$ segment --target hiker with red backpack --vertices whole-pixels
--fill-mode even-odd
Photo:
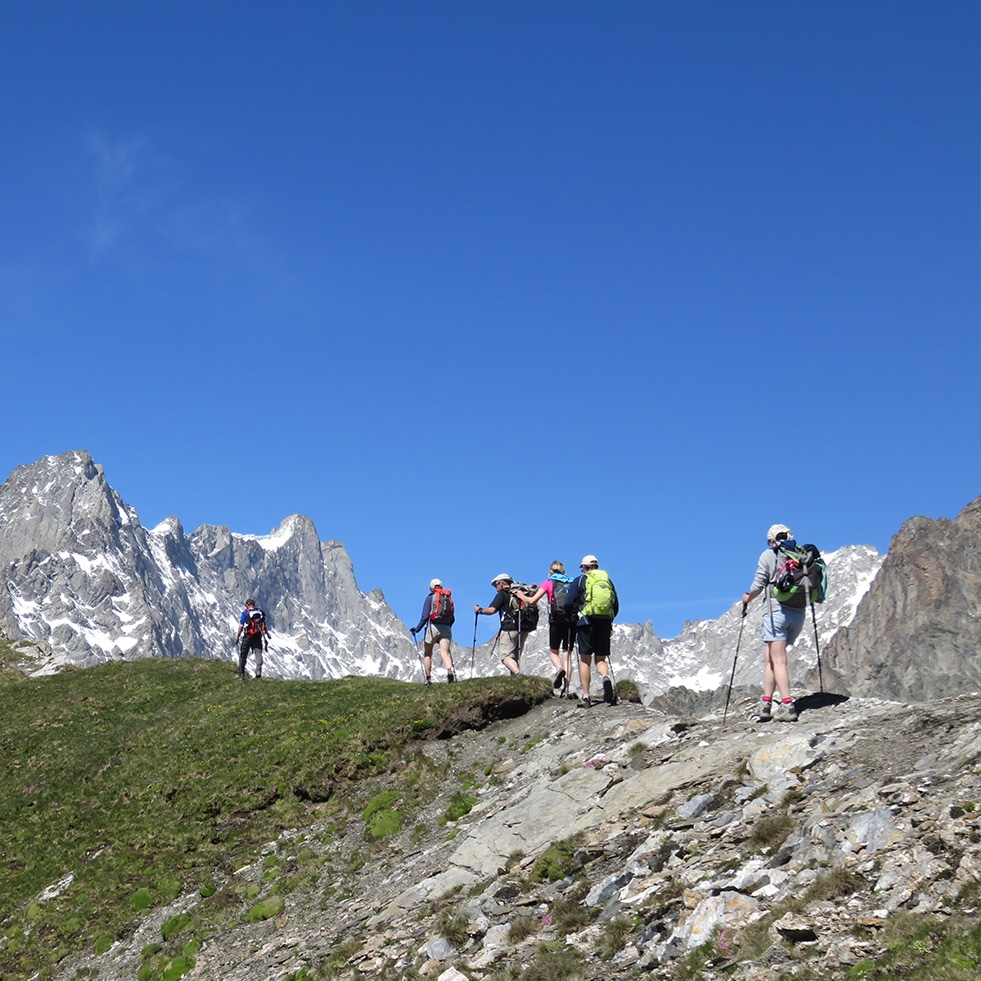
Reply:
[[[806,594],[801,592],[804,603],[782,601],[776,585],[785,563],[783,553],[796,548],[791,529],[782,524],[774,524],[767,531],[767,548],[760,556],[751,588],[742,597],[743,617],[751,600],[763,593],[765,607],[762,619],[762,639],[765,643],[764,666],[764,682],[762,705],[754,717],[760,721],[796,721],[798,716],[792,697],[787,659],[788,648],[795,643],[805,624]],[[774,693],[779,691],[780,701],[773,706]]]
[[[455,618],[454,606],[450,589],[444,589],[440,579],[435,578],[430,581],[430,592],[425,599],[420,620],[416,627],[409,629],[414,638],[425,626],[423,663],[426,684],[431,684],[431,670],[433,649],[438,643],[439,651],[443,665],[447,672],[447,682],[452,682],[456,680],[451,652],[452,628]]]
[[[489,607],[474,606],[475,615],[492,615],[499,612],[501,619],[501,626],[498,636],[501,647],[501,660],[511,675],[521,675],[520,658],[528,634],[538,626],[538,606],[529,602],[533,588],[518,584],[507,574],[500,574],[493,579],[491,584],[497,591]]]
[[[571,669],[571,654],[575,646],[577,628],[575,615],[571,615],[567,609],[567,600],[575,579],[565,574],[565,565],[557,559],[551,563],[549,576],[528,599],[527,603],[536,604],[543,596],[548,598],[549,624],[549,656],[557,672],[553,681],[553,691],[562,697],[568,694]]]
[[[245,667],[249,652],[254,652],[255,664],[255,678],[262,678],[263,650],[268,650],[268,642],[266,634],[266,624],[264,614],[257,606],[253,598],[245,600],[245,608],[242,613],[235,639],[236,646],[241,642],[237,677],[241,680],[245,679]]]

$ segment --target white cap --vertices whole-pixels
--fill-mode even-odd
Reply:
[[[513,582],[514,580],[507,573],[503,573],[496,576],[491,580],[491,584],[494,585],[498,582],[501,581]]]
[[[582,558],[580,565],[583,567],[592,567],[594,566],[598,568],[599,564],[596,556],[589,554]]]
[[[442,583],[440,579],[435,578],[430,581],[429,587],[431,590],[436,587],[442,587]]]
[[[788,539],[793,538],[793,534],[790,528],[782,524],[775,524],[768,529],[767,536],[768,541],[776,541],[781,534]]]

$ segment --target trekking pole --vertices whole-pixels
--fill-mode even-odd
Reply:
[[[477,637],[477,632],[479,616],[479,613],[475,612],[475,620],[473,640],[471,663],[471,681],[474,677],[475,665],[475,653]]]
[[[425,676],[425,662],[422,656],[419,652],[419,647],[418,638],[414,633],[413,635],[415,650],[424,672],[424,680],[427,685],[431,684],[430,678]]]
[[[727,712],[730,700],[734,677],[744,624],[747,613],[747,604],[743,603],[739,632],[738,635],[736,649],[733,660],[732,669],[727,694],[724,711],[723,724],[726,722]]]
[[[810,604],[812,616],[812,620],[814,632],[815,646],[817,657],[817,664],[819,675],[820,692],[824,694],[823,676],[817,627],[816,620],[815,606],[812,600]]]

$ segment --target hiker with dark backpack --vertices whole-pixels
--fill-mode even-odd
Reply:
[[[618,596],[609,575],[599,568],[598,559],[593,555],[585,555],[581,563],[581,574],[574,582],[567,605],[570,614],[578,614],[577,627],[577,638],[579,653],[579,671],[582,690],[581,707],[590,708],[591,660],[595,661],[597,671],[603,679],[603,700],[610,705],[616,704],[616,696],[609,667],[613,621],[619,610]]]
[[[507,574],[500,574],[493,579],[491,584],[497,591],[489,607],[474,606],[476,615],[487,615],[500,614],[501,626],[498,636],[501,647],[501,660],[511,675],[521,675],[520,658],[528,634],[538,626],[538,606],[529,601],[534,588],[517,583]]]
[[[242,613],[235,639],[236,647],[241,640],[237,677],[240,681],[245,679],[245,666],[250,651],[254,653],[255,663],[255,678],[262,678],[263,650],[268,651],[268,645],[265,616],[251,597],[245,602],[245,608]]]
[[[787,659],[788,648],[795,643],[804,626],[807,604],[823,601],[827,586],[826,568],[816,548],[809,546],[799,548],[793,538],[793,532],[786,525],[774,524],[767,532],[768,547],[760,556],[751,588],[742,597],[744,615],[750,602],[762,593],[764,600],[761,635],[765,644],[762,706],[755,716],[759,721],[796,721],[798,716],[792,697]],[[773,706],[774,693],[779,692],[780,701]]]
[[[549,632],[549,656],[557,672],[553,681],[553,691],[563,697],[568,693],[571,669],[571,653],[575,646],[576,634],[576,616],[569,613],[566,602],[576,578],[565,575],[565,565],[557,560],[551,563],[549,576],[528,599],[528,603],[535,604],[543,597],[548,598]]]
[[[440,579],[435,578],[430,581],[430,591],[424,602],[419,623],[410,631],[414,637],[425,626],[423,663],[426,683],[431,683],[431,670],[433,649],[437,643],[443,665],[447,672],[447,682],[452,682],[456,680],[451,652],[452,626],[455,620],[455,614],[451,591],[444,588]]]

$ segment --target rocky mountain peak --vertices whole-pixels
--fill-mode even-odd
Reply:
[[[837,690],[907,700],[928,699],[981,690],[981,666],[976,655],[981,646],[981,497],[967,505],[954,520],[915,517],[905,522],[892,541],[883,565],[857,610],[854,622],[836,633],[826,649],[826,679]]]

